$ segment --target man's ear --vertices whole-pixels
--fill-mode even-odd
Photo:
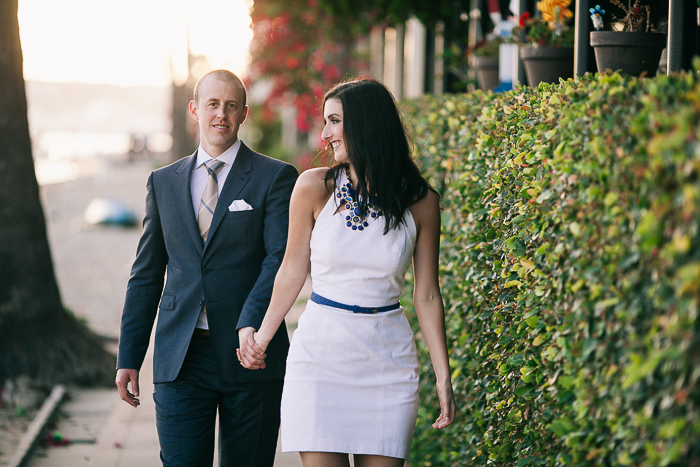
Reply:
[[[247,105],[246,105],[244,110],[241,115],[241,117],[239,123],[240,124],[244,123],[248,115],[249,110],[249,106]]]
[[[195,101],[191,100],[189,103],[189,112],[191,116],[194,120],[198,121],[197,109],[197,105]]]

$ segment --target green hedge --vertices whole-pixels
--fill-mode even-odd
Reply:
[[[418,339],[422,365],[421,405],[411,461],[413,466],[607,466],[700,465],[700,321],[697,317],[700,298],[700,80],[693,74],[640,80],[609,74],[499,94],[477,93],[426,98],[402,104],[425,174],[442,195],[441,284],[446,304],[448,337],[458,409],[457,423],[444,431],[430,429],[438,408],[427,351]]]

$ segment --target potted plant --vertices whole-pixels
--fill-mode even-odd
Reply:
[[[499,46],[503,41],[499,36],[488,37],[468,49],[467,54],[470,58],[470,65],[474,68],[479,88],[485,91],[494,89],[500,84],[499,75]]]
[[[574,37],[574,30],[567,25],[568,20],[573,17],[573,13],[568,8],[572,0],[542,0],[537,3],[537,7],[541,14],[541,18],[531,18],[529,12],[524,13],[520,19],[520,25],[514,28],[513,38],[515,42],[520,44],[520,56],[523,61],[529,85],[535,88],[540,82],[558,83],[560,78],[567,79],[573,77],[574,63],[574,51],[573,47]]]
[[[603,31],[602,16],[606,13],[598,6],[590,9],[591,15],[596,31],[590,31],[590,42],[594,49],[598,71],[602,74],[606,70],[620,70],[624,73],[634,76],[642,77],[655,75],[658,67],[662,52],[667,42],[667,34],[656,32],[650,18],[650,6],[640,4],[640,0],[635,0],[633,5],[630,0],[626,8],[619,0],[611,0],[612,4],[621,8],[625,14],[624,18],[613,17],[621,29],[617,30]]]

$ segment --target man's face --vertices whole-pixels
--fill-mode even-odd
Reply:
[[[238,130],[247,117],[248,106],[243,105],[244,93],[242,88],[237,84],[222,81],[214,76],[210,76],[200,83],[199,90],[198,102],[190,101],[189,108],[192,117],[198,122],[201,145],[206,152],[213,157],[217,157],[233,145],[237,140]]]

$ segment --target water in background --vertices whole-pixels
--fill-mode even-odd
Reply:
[[[167,87],[128,87],[75,83],[52,83],[28,81],[26,85],[29,121],[37,179],[40,185],[53,184],[99,174],[110,170],[114,163],[149,158],[159,158],[169,151],[172,144],[171,133],[171,90]]]

